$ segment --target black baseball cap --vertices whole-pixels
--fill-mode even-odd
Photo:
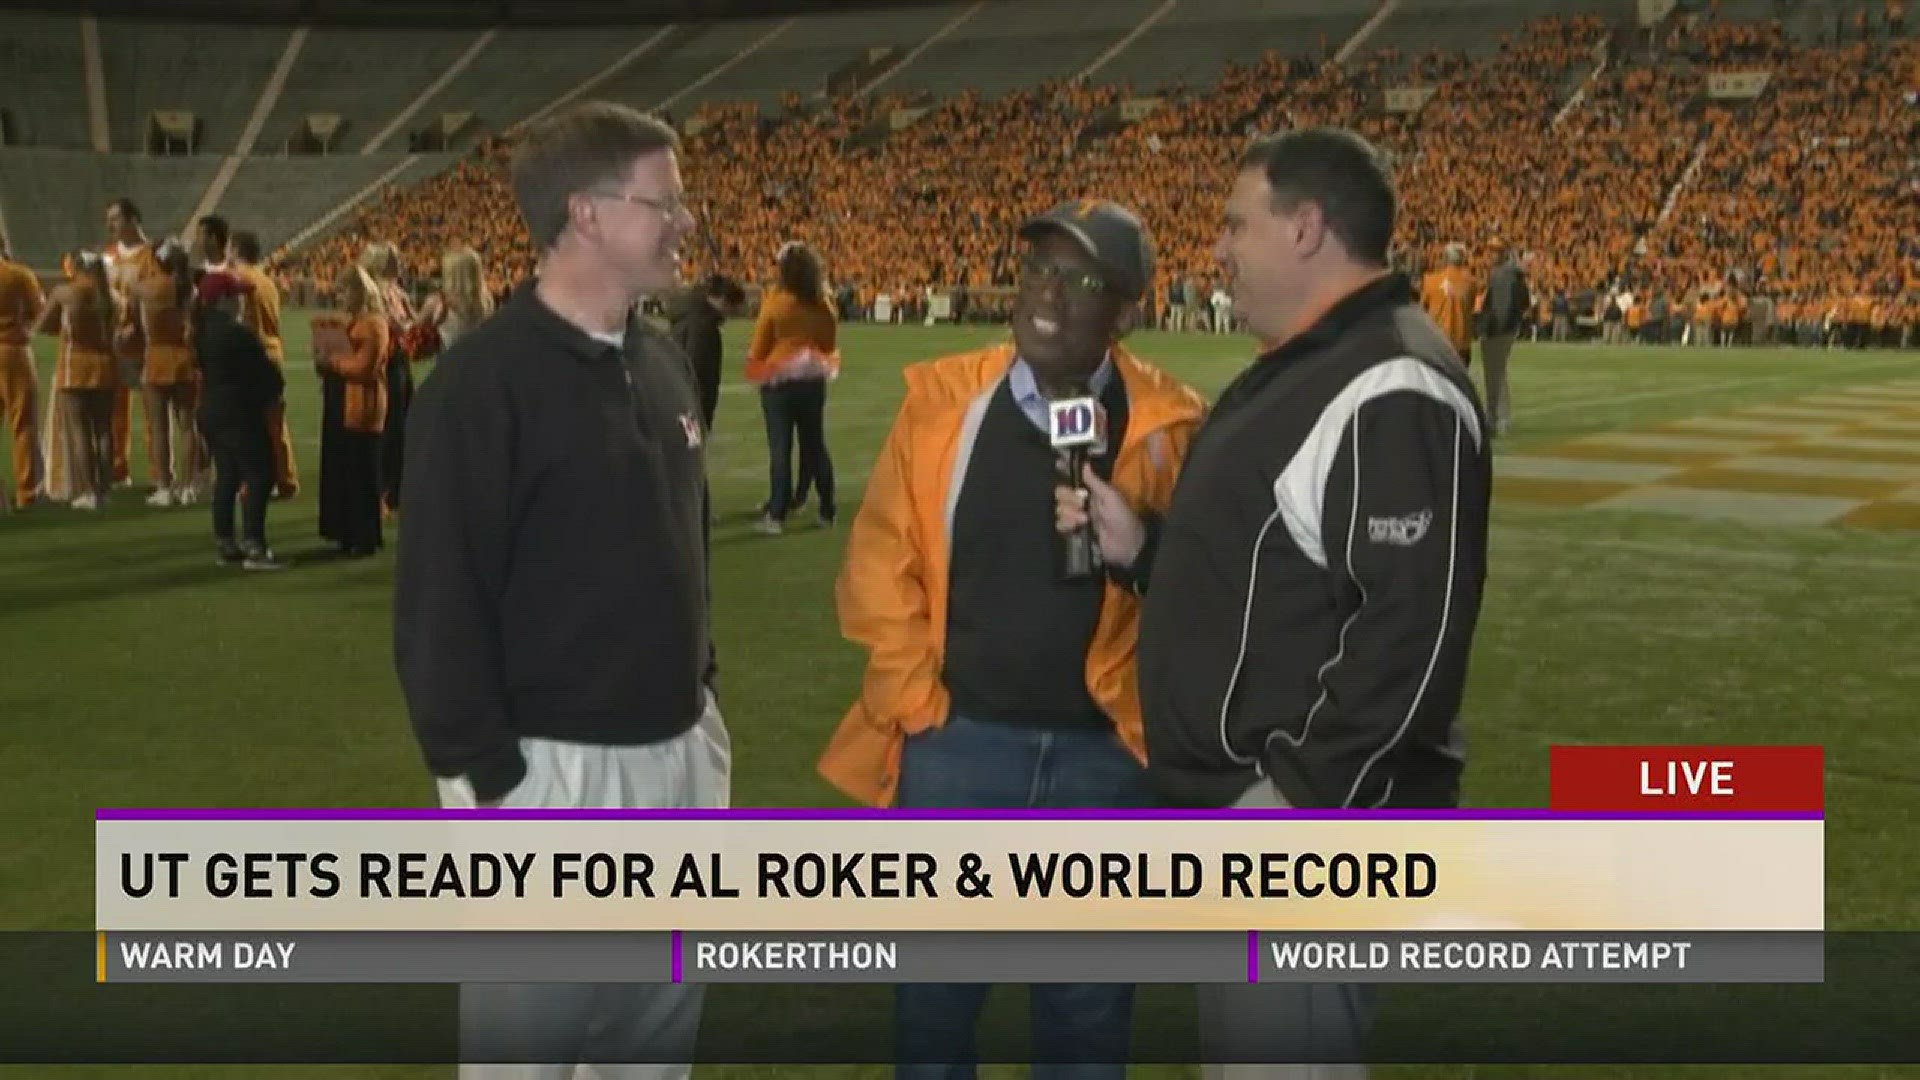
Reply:
[[[1136,214],[1119,204],[1108,200],[1085,199],[1063,203],[1024,223],[1016,233],[1020,239],[1030,241],[1050,231],[1058,231],[1071,237],[1090,255],[1112,290],[1130,299],[1137,299],[1146,292],[1153,276],[1154,254],[1144,226]]]

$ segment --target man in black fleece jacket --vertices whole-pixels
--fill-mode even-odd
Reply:
[[[534,126],[517,151],[511,172],[518,205],[544,257],[540,277],[449,350],[416,403],[410,421],[395,610],[396,662],[416,734],[446,807],[724,807],[729,800],[730,743],[710,685],[713,664],[708,631],[705,424],[688,360],[666,336],[633,315],[639,301],[674,285],[678,244],[691,230],[670,127],[622,106],[591,102]],[[691,1056],[701,1002],[698,986],[668,984],[607,986],[485,985],[462,990],[462,1059],[466,1061],[675,1062]],[[525,1076],[556,1075],[532,1065]]]
[[[1458,805],[1464,752],[1459,713],[1486,569],[1490,470],[1488,423],[1461,359],[1414,300],[1407,280],[1387,269],[1397,205],[1387,165],[1370,144],[1350,133],[1322,128],[1256,141],[1240,164],[1217,253],[1232,279],[1236,305],[1265,351],[1223,391],[1191,448],[1164,522],[1142,521],[1098,476],[1087,477],[1091,507],[1063,489],[1059,496],[1063,528],[1092,520],[1109,565],[1126,566],[1145,593],[1140,624],[1139,679],[1149,770],[1163,799],[1186,806],[1313,809],[1440,808]],[[1349,1080],[1366,1075],[1358,1060],[1373,1008],[1365,985],[1264,983],[1200,988],[1206,1061],[1324,1062],[1248,1073],[1274,1080]]]

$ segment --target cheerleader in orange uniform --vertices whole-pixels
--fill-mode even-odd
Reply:
[[[176,240],[168,239],[157,251],[158,272],[135,283],[139,319],[146,343],[142,375],[148,446],[154,473],[155,492],[146,500],[149,506],[191,505],[196,500],[205,458],[195,426],[197,368],[187,325],[193,290],[187,252]]]
[[[84,253],[76,259],[74,279],[56,288],[35,329],[41,333],[58,333],[62,341],[53,380],[63,446],[63,468],[49,476],[50,496],[68,499],[75,509],[96,510],[102,506],[112,483],[114,394],[118,384],[113,348],[114,332],[120,315],[107,279],[105,264],[97,254]]]

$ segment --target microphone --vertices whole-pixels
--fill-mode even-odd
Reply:
[[[1090,396],[1075,396],[1049,401],[1049,433],[1051,445],[1065,464],[1065,483],[1084,496],[1086,492],[1082,475],[1090,455],[1105,453],[1108,418],[1098,400]],[[1099,568],[1100,561],[1091,526],[1087,524],[1062,537],[1061,572],[1063,579],[1074,580],[1093,576]]]

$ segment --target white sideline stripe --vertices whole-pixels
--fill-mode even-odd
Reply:
[[[370,140],[359,152],[364,155],[372,154],[407,123],[471,63],[497,36],[498,28],[489,28],[480,34],[476,39],[452,64]]]
[[[1826,478],[1901,481],[1920,481],[1920,463],[1906,464],[1860,461],[1832,458],[1799,458],[1781,455],[1731,458],[1717,463],[1716,468],[1784,475]]]
[[[1588,509],[1605,509],[1662,512],[1700,518],[1726,519],[1766,525],[1825,525],[1864,504],[1867,500],[1826,497],[1647,485],[1588,504]]]
[[[1707,434],[1750,435],[1783,439],[1823,435],[1836,431],[1843,423],[1835,421],[1821,422],[1804,420],[1798,421],[1712,416],[1682,418],[1665,424],[1667,428],[1682,428]]]
[[[1698,384],[1600,397],[1562,403],[1542,408],[1528,409],[1523,396],[1515,400],[1521,419],[1634,402],[1798,381],[1818,376],[1808,372],[1795,372],[1776,375]],[[1857,373],[1916,366],[1916,360],[1909,357],[1860,365],[1852,370]]]
[[[1494,477],[1549,480],[1581,480],[1638,484],[1656,482],[1683,470],[1678,466],[1644,463],[1512,454],[1497,456],[1494,462]]]

